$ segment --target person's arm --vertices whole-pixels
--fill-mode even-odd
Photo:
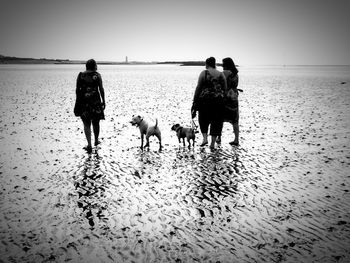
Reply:
[[[227,83],[226,78],[224,73],[221,73],[223,80],[224,94],[227,94],[227,90],[228,92],[227,87]]]
[[[105,108],[105,95],[103,86],[102,79],[101,75],[99,75],[99,87],[100,95],[102,99],[102,104],[104,110]]]
[[[80,81],[81,71],[78,75],[76,82],[76,96],[78,97],[80,90]]]
[[[239,78],[238,80],[238,73],[235,77],[234,75],[233,81],[234,89],[237,89],[238,85]]]
[[[197,86],[194,94],[192,108],[191,107],[192,116],[195,116],[195,113],[198,109],[198,102],[199,96],[205,81],[205,71],[202,71],[199,76]]]

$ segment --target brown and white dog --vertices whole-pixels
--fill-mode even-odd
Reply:
[[[158,126],[158,121],[156,118],[156,124],[152,126],[148,124],[148,123],[144,118],[139,115],[137,116],[133,116],[131,121],[130,122],[132,125],[138,127],[140,131],[141,137],[141,150],[145,147],[149,147],[149,139],[151,136],[155,136],[158,138],[159,142],[159,150],[163,149],[162,148],[161,139],[161,132]],[[145,146],[143,146],[144,140],[144,136],[146,136],[146,142]]]
[[[180,124],[176,124],[171,127],[171,130],[176,132],[179,142],[180,144],[182,139],[184,147],[185,145],[185,138],[187,139],[189,146],[188,145],[189,149],[191,146],[191,140],[193,141],[193,145],[192,143],[193,147],[195,143],[195,130],[192,128],[186,128],[182,127]]]

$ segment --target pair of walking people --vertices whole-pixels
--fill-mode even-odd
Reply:
[[[201,72],[198,79],[198,83],[195,91],[191,110],[192,118],[196,118],[196,114],[198,111],[198,120],[203,139],[201,146],[204,146],[208,144],[208,130],[211,137],[210,148],[214,148],[216,143],[221,143],[221,136],[224,122],[228,122],[232,123],[235,137],[233,141],[229,144],[237,146],[239,143],[239,127],[238,123],[239,119],[238,98],[238,71],[232,59],[230,57],[223,59],[223,72],[218,71],[216,68],[216,61],[214,57],[210,57],[205,61],[206,69]]]
[[[238,119],[238,92],[237,88],[238,82],[238,71],[234,63],[230,57],[223,60],[223,72],[216,70],[216,62],[215,58],[211,57],[206,60],[206,70],[202,71],[199,77],[198,84],[195,92],[192,109],[192,117],[195,118],[197,110],[199,113],[199,123],[203,138],[202,146],[208,144],[208,129],[210,125],[210,134],[212,137],[211,148],[214,148],[216,142],[221,141],[221,137],[223,122],[227,121],[232,123],[234,128],[235,138],[231,145],[238,145],[239,134]],[[95,60],[91,59],[86,62],[86,71],[79,73],[76,84],[76,101],[74,109],[74,114],[81,117],[84,125],[84,132],[88,144],[84,149],[88,152],[92,152],[91,131],[91,123],[93,128],[95,146],[99,145],[100,120],[105,118],[104,114],[105,104],[105,94],[102,82],[102,77],[97,71],[97,64]]]

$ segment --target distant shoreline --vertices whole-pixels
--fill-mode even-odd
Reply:
[[[50,59],[42,58],[38,59],[34,58],[24,58],[5,56],[0,55],[0,64],[65,64],[63,65],[71,64],[85,64],[85,61],[80,60],[58,59]],[[145,65],[168,64],[173,64],[183,66],[204,66],[206,62],[202,61],[177,61],[155,62],[141,62],[137,61],[125,62],[100,61],[97,61],[98,64],[103,65]]]
[[[87,62],[85,61],[79,60],[59,59],[50,59],[42,58],[38,59],[34,58],[23,58],[15,57],[1,56],[0,54],[0,64],[84,64]],[[150,63],[146,62],[128,62],[130,63],[122,62],[121,62],[99,61],[98,60],[98,64],[103,65],[121,65],[148,64],[158,64],[155,62]]]
[[[41,65],[39,64],[74,65],[85,64],[87,61],[80,60],[58,59],[53,59],[39,58],[41,59],[33,58],[23,58],[6,56],[0,55],[0,65],[13,64],[17,64],[21,65],[22,64],[26,64],[30,65],[35,64]],[[205,66],[205,61],[170,61],[158,62],[156,61],[150,62],[135,61],[125,62],[101,61],[96,61],[100,65],[168,65],[191,66]],[[289,64],[291,65],[252,65],[253,67],[257,66],[262,67],[327,67],[331,66],[342,67],[349,67],[350,65],[314,65],[310,64],[300,65],[295,65]],[[217,66],[222,66],[222,63],[217,63]],[[240,64],[235,66],[240,67]]]

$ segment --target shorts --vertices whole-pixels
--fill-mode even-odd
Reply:
[[[205,110],[201,110],[200,109],[198,118],[200,129],[202,133],[208,133],[209,128],[210,125],[210,132],[209,134],[212,136],[221,136],[222,131],[223,127],[223,108],[219,107],[215,109]]]

